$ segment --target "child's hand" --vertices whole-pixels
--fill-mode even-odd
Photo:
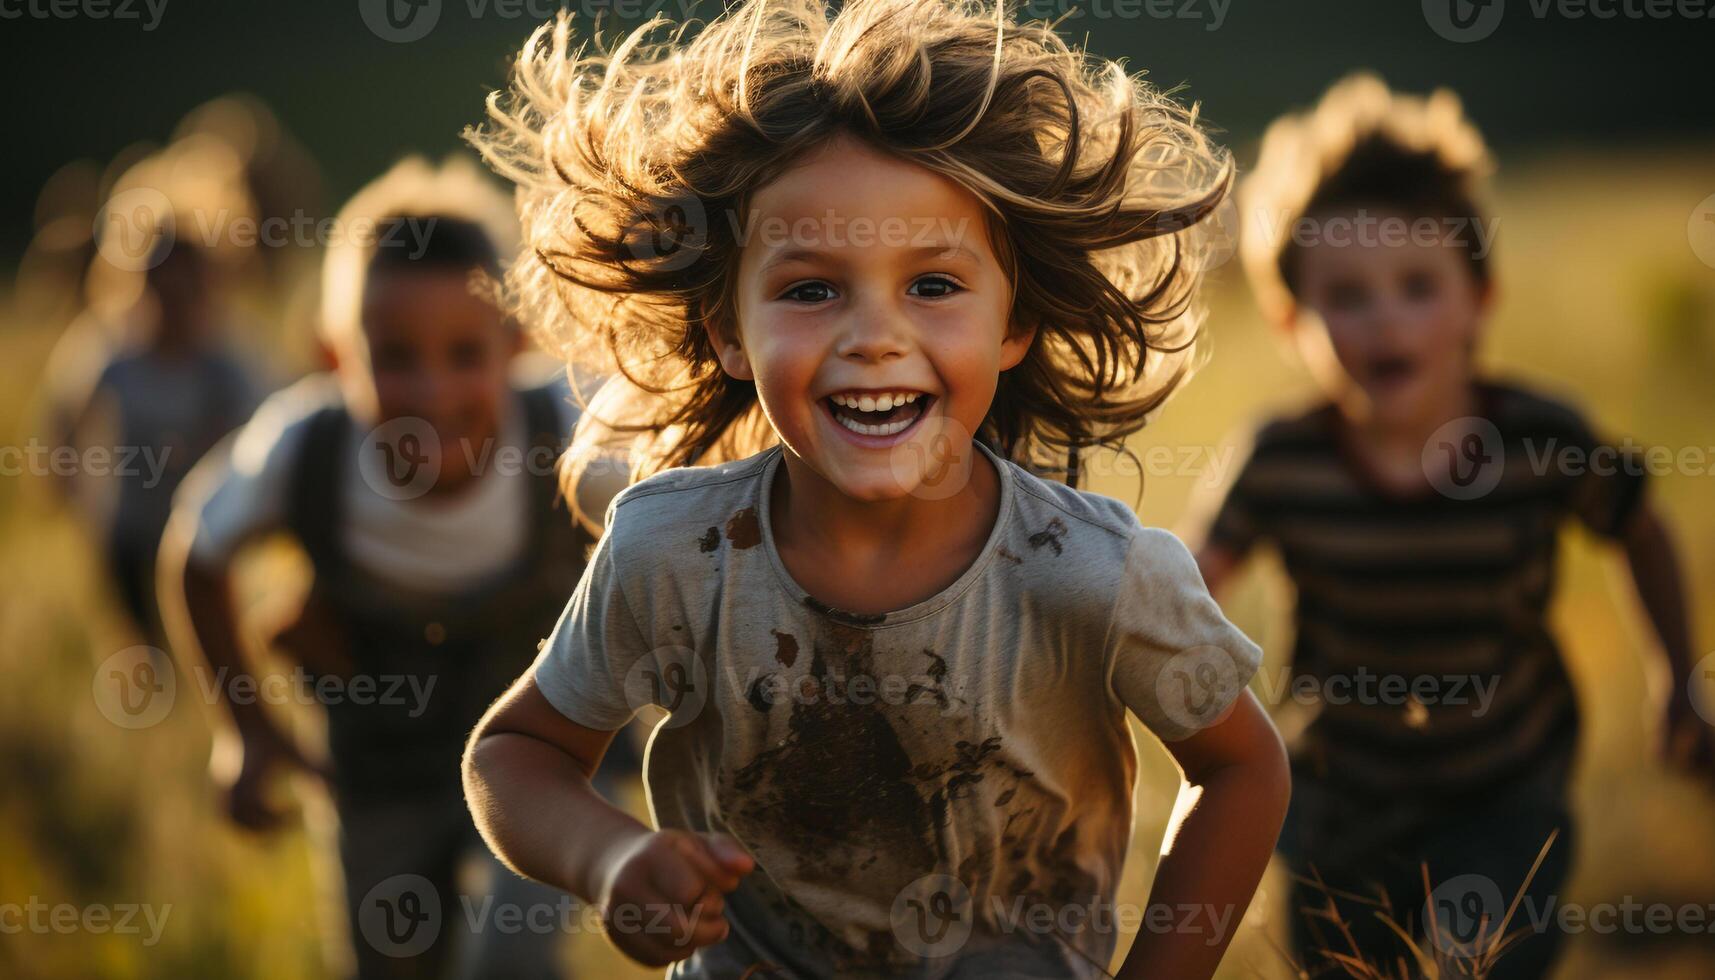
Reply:
[[[724,917],[724,895],[733,891],[756,862],[728,835],[666,830],[646,834],[613,860],[601,887],[600,902],[608,937],[623,953],[646,966],[658,967],[687,958],[700,947],[724,941],[730,928]]]
[[[270,797],[270,785],[276,772],[295,769],[325,777],[320,767],[305,757],[293,741],[277,730],[244,732],[225,752],[217,752],[214,768],[217,782],[223,787],[226,813],[237,826],[260,832],[276,829],[283,823],[285,814]],[[236,766],[221,764],[221,756],[239,755]]]

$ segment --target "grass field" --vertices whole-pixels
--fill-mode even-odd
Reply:
[[[206,776],[209,730],[199,698],[181,696],[160,724],[131,731],[107,721],[91,695],[97,664],[137,640],[127,634],[100,576],[90,541],[30,477],[3,477],[0,494],[0,724],[0,904],[143,905],[167,916],[157,941],[93,928],[0,934],[0,975],[15,977],[312,977],[320,974],[314,876],[303,832],[258,839],[236,833],[218,820]],[[1574,397],[1605,430],[1673,448],[1715,445],[1715,267],[1701,263],[1687,241],[1687,219],[1715,186],[1710,147],[1620,158],[1565,152],[1511,164],[1498,185],[1500,306],[1484,354],[1493,370]],[[1583,821],[1569,901],[1715,903],[1715,800],[1707,790],[1662,770],[1647,755],[1646,667],[1655,650],[1617,557],[1580,532],[1571,534],[1554,613],[1588,719],[1575,797]],[[1311,397],[1305,375],[1253,312],[1234,262],[1219,270],[1212,294],[1212,360],[1135,446],[1202,447],[1213,457],[1229,435],[1267,413]],[[1715,976],[1715,934],[1577,936],[1560,976],[1676,980]],[[1679,532],[1701,653],[1715,643],[1715,476],[1680,472],[1656,481],[1657,499]],[[23,445],[36,435],[29,402],[60,323],[22,322],[10,311],[0,339],[0,444]],[[1141,903],[1178,785],[1164,752],[1143,740],[1136,835],[1121,900]],[[1278,660],[1290,643],[1283,582],[1264,561],[1233,590],[1229,612]],[[1272,876],[1227,960],[1223,977],[1289,977],[1267,936],[1283,937],[1278,877]],[[1141,510],[1145,522],[1173,527],[1210,473],[1200,467],[1148,479]],[[577,936],[567,951],[585,977],[650,976],[619,961],[598,936]],[[246,573],[254,584],[295,573],[291,557],[270,553]],[[1093,488],[1130,501],[1137,481],[1107,474]]]

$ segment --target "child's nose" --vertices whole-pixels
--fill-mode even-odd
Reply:
[[[910,319],[897,310],[874,304],[854,310],[844,324],[836,352],[843,358],[866,361],[878,361],[904,355],[910,348],[914,334]]]

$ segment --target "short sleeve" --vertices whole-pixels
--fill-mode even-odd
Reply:
[[[1248,684],[1262,658],[1262,650],[1227,619],[1206,588],[1191,553],[1176,537],[1166,531],[1139,526],[1132,538],[1110,624],[1108,646],[1110,691],[1163,741],[1178,741],[1218,722]]]
[[[622,729],[643,705],[657,700],[648,694],[647,677],[648,669],[632,670],[652,651],[630,608],[621,579],[614,532],[602,535],[570,600],[531,668],[537,685],[549,702],[568,719],[589,728],[608,731]]]
[[[1646,462],[1643,448],[1630,442],[1617,445],[1599,438],[1581,420],[1575,425],[1572,439],[1583,465],[1567,467],[1569,479],[1567,506],[1578,520],[1596,534],[1611,538],[1621,535],[1641,502],[1646,482]]]
[[[311,417],[334,399],[329,379],[309,378],[269,397],[257,410],[253,418],[196,464],[175,498],[175,510],[193,522],[191,558],[204,565],[226,562],[245,544],[284,525],[289,487],[297,455],[306,440]]]

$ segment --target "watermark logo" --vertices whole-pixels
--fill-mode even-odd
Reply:
[[[651,210],[635,215],[623,232],[622,239],[627,252],[635,259],[646,263],[653,269],[664,271],[678,271],[689,267],[703,255],[708,243],[709,224],[706,211],[700,199],[694,195],[684,194],[659,200]]]
[[[1707,266],[1715,270],[1715,193],[1701,201],[1693,211],[1687,225],[1687,234],[1693,253]]]
[[[93,232],[99,255],[115,267],[127,272],[141,272],[156,267],[164,260],[174,240],[176,220],[171,201],[160,191],[147,187],[134,187],[115,194],[102,205],[95,218]]]
[[[1457,43],[1468,43],[1483,40],[1492,35],[1498,27],[1505,13],[1505,0],[1422,0],[1422,9],[1426,21],[1433,31],[1443,39]]]
[[[378,37],[391,43],[409,43],[422,39],[434,29],[441,15],[442,0],[359,0],[359,12],[366,26]]]
[[[942,413],[920,420],[908,439],[889,448],[888,464],[896,484],[912,496],[927,500],[944,500],[959,494],[969,485],[976,458],[981,451],[974,443],[972,433],[958,420]]]
[[[97,667],[93,680],[92,691],[98,710],[112,723],[122,728],[139,729],[152,727],[166,718],[174,703],[177,691],[176,673],[168,656],[160,649],[139,644],[109,656]]]
[[[25,902],[0,902],[0,935],[71,935],[81,933],[99,935],[139,936],[141,945],[146,948],[155,946],[161,939],[173,906],[132,903],[78,905],[70,903],[50,903],[32,894]]]
[[[1689,696],[1693,709],[1707,724],[1715,725],[1715,653],[1711,653],[1698,662],[1693,669],[1687,685]]]
[[[968,889],[958,878],[937,873],[921,877],[900,891],[892,904],[890,917],[893,933],[901,946],[919,956],[927,958],[943,958],[957,953],[966,943],[974,927],[974,902]]]
[[[1233,195],[1229,193],[1211,214],[1190,228],[1182,261],[1188,270],[1205,273],[1216,270],[1231,260],[1238,247],[1240,225],[1238,208]]]
[[[415,417],[403,417],[386,422],[371,431],[359,446],[358,467],[365,482],[376,494],[391,500],[406,500],[421,497],[432,489],[440,474],[441,447],[438,434],[426,420]]]
[[[1456,957],[1471,956],[1485,948],[1499,929],[1506,907],[1499,886],[1488,877],[1478,874],[1465,874],[1446,880],[1432,891],[1426,903],[1426,921],[1433,921],[1431,935],[1436,946],[1445,954]]]
[[[1452,420],[1436,429],[1426,442],[1421,455],[1421,464],[1427,480],[1442,495],[1457,500],[1477,499],[1493,491],[1498,485],[1505,467],[1505,451],[1499,430],[1490,420],[1471,416]]]
[[[403,958],[420,954],[429,948],[438,937],[442,926],[441,898],[429,879],[417,874],[399,874],[387,878],[375,885],[365,895],[358,911],[359,929],[366,942],[376,951],[393,958]]]
[[[669,714],[663,725],[668,728],[677,728],[689,724],[699,716],[709,697],[710,679],[701,659],[692,648],[680,645],[664,645],[639,658],[628,671],[625,680],[626,701],[634,712],[652,706],[659,707]]]
[[[1215,723],[1231,703],[1231,695],[1245,684],[1237,661],[1223,649],[1208,644],[1178,652],[1168,662],[1156,677],[1156,696],[1163,712],[1175,725],[1193,731],[1200,731]]]
[[[151,32],[158,28],[169,0],[0,0],[0,20],[34,19],[139,21],[144,32]]]

